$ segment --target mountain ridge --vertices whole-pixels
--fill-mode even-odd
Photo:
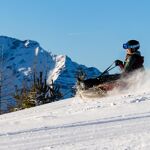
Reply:
[[[93,67],[86,67],[85,65],[81,65],[71,60],[71,58],[66,55],[60,55],[52,54],[52,52],[49,52],[43,49],[39,43],[35,41],[31,40],[23,40],[23,41],[13,38],[5,36],[0,36],[0,49],[1,63],[1,67],[2,75],[5,80],[11,76],[11,88],[12,88],[16,89],[13,87],[18,86],[20,89],[23,85],[23,81],[25,80],[25,84],[30,85],[33,80],[33,72],[35,72],[38,77],[40,72],[43,72],[44,78],[46,75],[47,83],[47,84],[51,84],[52,81],[57,84],[61,85],[61,91],[63,94],[68,93],[64,98],[67,98],[72,97],[73,94],[72,87],[74,87],[76,83],[76,78],[79,71],[82,70],[86,73],[88,77],[96,76],[100,74],[99,70]],[[6,74],[8,75],[6,78]],[[10,90],[9,87],[8,90]]]

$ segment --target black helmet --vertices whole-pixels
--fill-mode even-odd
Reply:
[[[123,44],[123,48],[125,49],[129,49],[129,48],[136,51],[137,50],[140,48],[140,44],[139,41],[135,40],[129,40],[127,43]]]

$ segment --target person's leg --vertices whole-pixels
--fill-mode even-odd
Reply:
[[[114,81],[120,78],[122,76],[119,74],[112,74],[114,75],[110,75],[100,76],[96,78],[92,78],[80,81],[79,82],[80,86],[81,84],[84,89],[90,88],[94,86],[98,86],[97,85],[112,81]]]
[[[101,76],[98,77],[99,81],[99,83],[103,83],[113,81],[120,79],[121,75],[122,74],[113,74],[109,75]]]

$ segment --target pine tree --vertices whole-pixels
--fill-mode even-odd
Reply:
[[[36,78],[34,72],[34,81],[30,88],[27,88],[27,86],[23,85],[23,87],[20,92],[16,87],[16,92],[14,96],[17,102],[17,105],[15,109],[13,110],[18,110],[33,107],[39,105],[48,103],[53,102],[59,100],[63,97],[62,92],[61,94],[59,86],[56,86],[52,81],[52,84],[51,85],[47,85],[46,81],[46,77],[43,82],[43,74],[41,71],[39,77]]]

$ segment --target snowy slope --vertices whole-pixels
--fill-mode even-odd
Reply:
[[[3,115],[0,116],[0,149],[5,150],[66,150],[135,150],[149,150],[150,148],[149,139],[150,141],[150,91],[148,87],[150,86],[150,81],[145,79],[149,76],[149,73],[143,77],[141,81],[145,80],[140,88],[136,85],[134,86],[134,90],[128,89],[125,91],[120,91],[120,94],[116,93],[112,93],[107,97],[103,98],[89,99],[82,99],[77,96],[64,101],[60,101],[12,113]]]

